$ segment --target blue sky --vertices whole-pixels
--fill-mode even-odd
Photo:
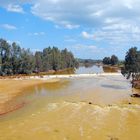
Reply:
[[[4,38],[10,42],[16,41],[21,47],[30,48],[32,51],[41,50],[46,47],[51,46],[56,46],[62,49],[67,48],[73,52],[76,57],[81,58],[86,58],[101,59],[106,56],[111,56],[109,55],[115,54],[121,59],[123,59],[127,50],[131,47],[135,46],[139,47],[140,39],[140,1],[138,0],[98,0],[27,0],[0,0],[0,38]]]

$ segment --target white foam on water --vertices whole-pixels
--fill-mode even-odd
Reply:
[[[58,107],[58,103],[49,103],[47,106],[48,111],[52,111],[57,109]]]

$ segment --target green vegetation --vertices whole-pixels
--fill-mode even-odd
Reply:
[[[56,47],[51,48],[51,47],[46,48],[42,51],[37,51],[34,53],[33,53],[28,49],[21,48],[21,47],[14,42],[15,43],[10,44],[5,40],[4,39],[0,39],[0,75],[3,76],[7,75],[24,74],[30,74],[34,72],[38,73],[39,72],[46,72],[50,70],[54,70],[55,71],[64,69],[69,68],[74,68],[78,66],[78,62],[77,61],[74,57],[73,54],[66,49],[62,50],[63,51],[60,50]]]
[[[88,67],[93,66],[93,65],[102,63],[102,61],[100,60],[86,59],[77,59],[79,63],[79,66],[83,66]]]
[[[105,57],[103,60],[103,64],[108,65],[114,65],[118,64],[119,61],[117,56],[113,55],[112,54],[111,58],[109,57]]]
[[[130,48],[128,52],[126,54],[125,58],[124,67],[121,72],[122,72],[123,75],[127,77],[127,79],[132,78],[132,80],[140,80],[140,51],[136,49],[138,48],[135,47],[131,47],[133,48]]]

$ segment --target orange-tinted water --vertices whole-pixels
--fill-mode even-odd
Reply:
[[[14,99],[13,103],[17,102],[18,103],[26,102],[27,104],[23,107],[15,111],[5,115],[0,116],[0,140],[66,140],[140,140],[140,99],[130,97],[130,94],[137,91],[132,91],[130,83],[121,76],[96,76],[93,78],[78,78],[64,79],[60,81],[53,83],[49,83],[36,86],[29,88],[22,94],[15,99]]]

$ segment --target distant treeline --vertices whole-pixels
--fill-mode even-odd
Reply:
[[[112,57],[104,57],[103,60],[103,64],[108,65],[114,65],[118,64],[119,60],[117,56],[115,55],[110,56]]]
[[[84,66],[88,67],[98,63],[102,63],[102,60],[98,60],[88,59],[79,59],[81,58],[77,59],[78,61],[80,66]]]
[[[9,44],[6,40],[2,39],[0,39],[0,75],[4,76],[5,75],[25,74],[30,74],[34,72],[38,73],[39,72],[46,72],[50,70],[54,70],[55,71],[68,68],[74,68],[78,66],[78,62],[74,57],[72,53],[66,49],[62,50],[60,50],[56,47],[49,47],[42,50],[44,51],[37,51],[33,53],[28,49],[21,48],[19,45],[14,42],[11,44]]]

